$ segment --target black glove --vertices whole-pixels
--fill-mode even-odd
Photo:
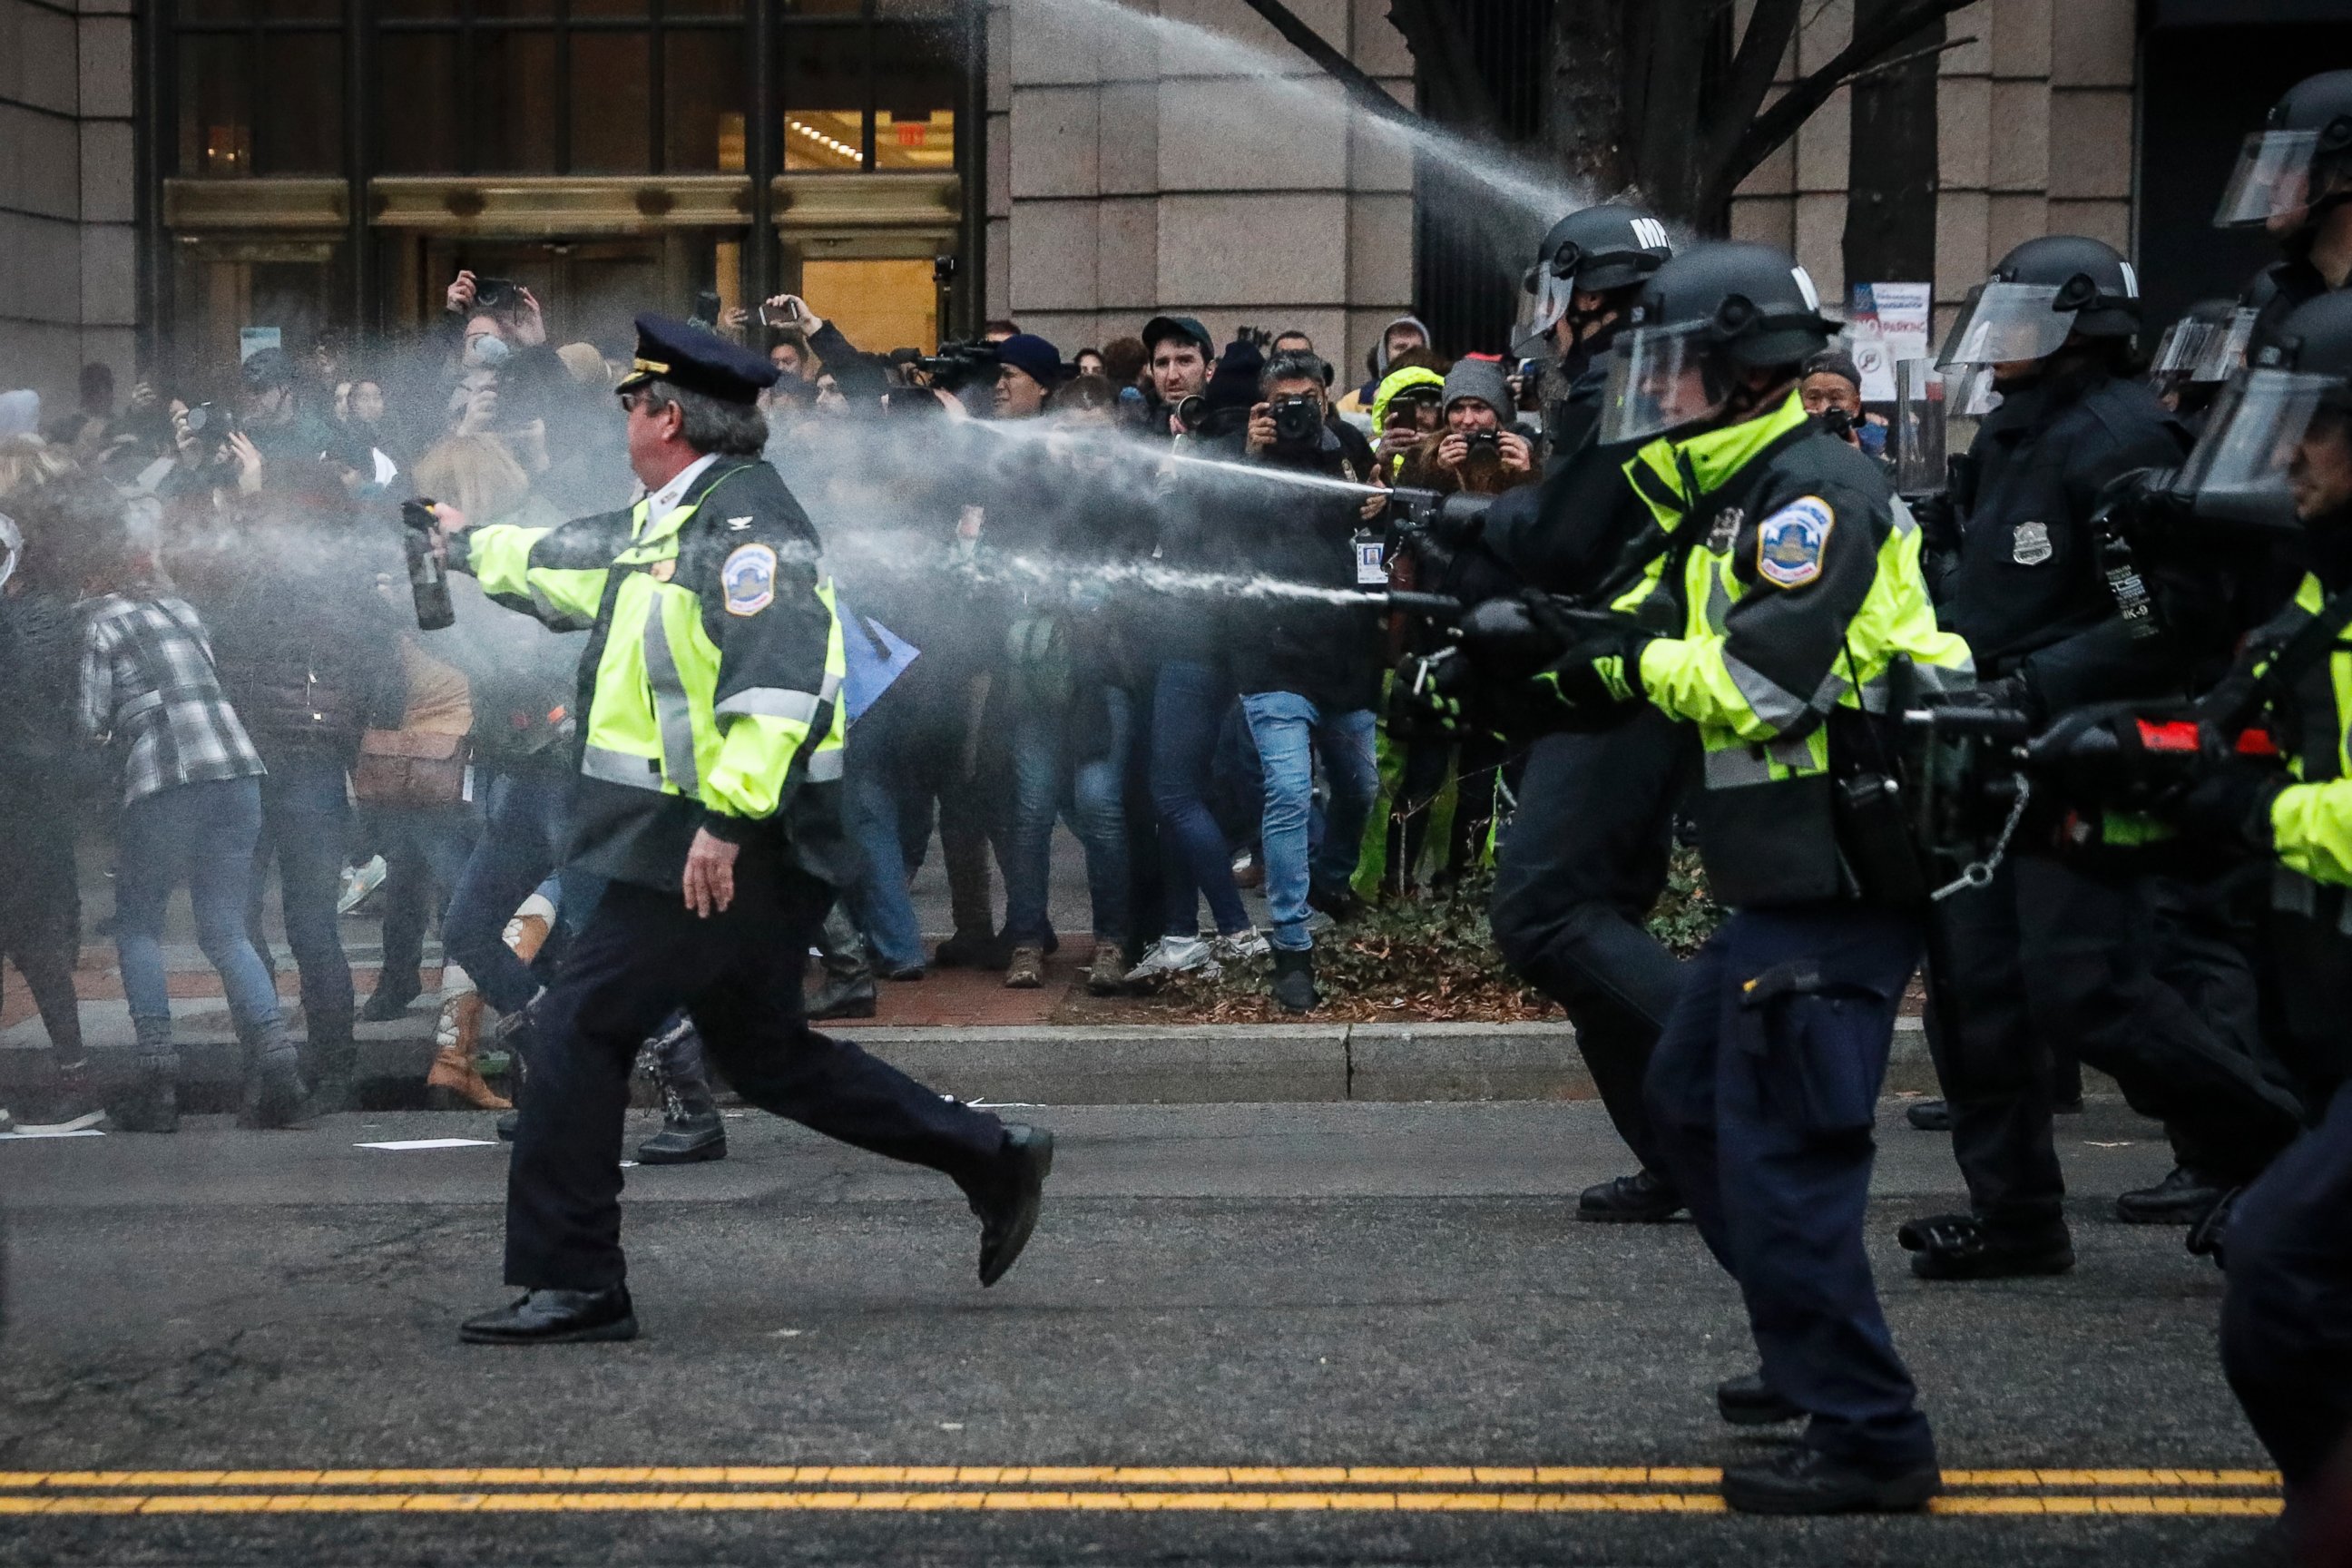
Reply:
[[[1957,689],[1935,694],[1926,699],[1928,706],[1948,710],[2011,712],[2021,713],[2031,720],[2039,720],[2042,706],[2021,672]]]
[[[1467,705],[1475,679],[1471,665],[1458,649],[1448,647],[1428,655],[1408,655],[1397,665],[1389,695],[1387,718],[1390,735],[1399,741],[1454,740],[1473,731]]]
[[[1517,597],[1491,599],[1474,606],[1460,621],[1462,648],[1485,676],[1499,684],[1523,679],[1549,668],[1577,638],[1549,611],[1545,595],[1529,592]]]
[[[2185,833],[2267,858],[2276,853],[2271,812],[2277,796],[2291,781],[2272,763],[2227,752],[2210,761],[2170,814]]]
[[[1642,702],[1646,697],[1640,672],[1641,655],[1655,635],[1631,626],[1582,640],[1534,679],[1538,686],[1549,688],[1559,706],[1577,712],[1593,714]]]
[[[2193,514],[2193,497],[2183,495],[2175,488],[2180,473],[2175,468],[2143,468],[2124,472],[2102,487],[2095,503],[2093,531],[2128,535],[2136,529],[2159,528],[2189,520]]]

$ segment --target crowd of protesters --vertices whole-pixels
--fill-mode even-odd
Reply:
[[[1446,360],[1413,316],[1389,322],[1349,385],[1303,331],[1217,341],[1193,318],[1155,316],[1134,336],[1068,352],[1005,321],[935,355],[857,345],[796,296],[716,323],[763,345],[782,377],[764,401],[768,454],[822,528],[854,656],[883,672],[851,729],[845,791],[858,871],[828,927],[816,1017],[871,1016],[881,984],[966,965],[1035,988],[1060,943],[1048,898],[1057,820],[1083,850],[1091,930],[1084,983],[1105,995],[1270,953],[1281,1005],[1313,1008],[1315,936],[1376,900],[1447,885],[1481,865],[1512,773],[1501,747],[1389,744],[1375,717],[1398,631],[1349,595],[1386,577],[1381,486],[1490,493],[1535,482],[1542,464],[1533,366],[1479,353]],[[457,996],[431,1081],[460,1103],[505,1105],[475,1068],[477,1014],[513,1015],[531,997],[541,934],[551,961],[595,896],[558,878],[581,645],[457,584],[455,625],[420,629],[407,595],[397,503],[430,496],[482,521],[558,521],[631,500],[614,358],[592,343],[557,344],[529,289],[466,274],[448,286],[443,320],[418,342],[373,350],[323,337],[302,354],[266,346],[204,378],[118,388],[102,364],[84,371],[78,407],[45,419],[30,393],[0,395],[0,501],[10,574],[0,605],[1,943],[34,992],[58,1058],[58,1118],[91,1112],[70,978],[80,933],[73,819],[103,795],[117,897],[111,916],[145,1083],[167,1083],[176,1065],[161,943],[165,901],[183,884],[247,1055],[249,1116],[283,1117],[294,1076],[262,894],[271,869],[301,999],[301,1068],[321,1105],[350,1095],[356,1021],[396,1019],[421,997],[425,936],[437,921]],[[373,994],[357,995],[338,921],[364,899],[382,903],[383,960]],[[928,942],[908,889],[937,834],[952,930]],[[171,1109],[134,1095],[114,1106],[119,1125],[169,1124]],[[517,909],[537,891],[536,926],[518,943]],[[1452,832],[1428,842],[1450,787]],[[1263,884],[1263,925],[1243,895]]]

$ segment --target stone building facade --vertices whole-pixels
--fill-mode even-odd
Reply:
[[[37,386],[51,398],[70,395],[80,364],[98,360],[112,365],[126,387],[134,362],[134,331],[138,317],[132,0],[0,0],[0,384]]]

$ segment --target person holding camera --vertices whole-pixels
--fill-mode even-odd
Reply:
[[[1359,909],[1349,885],[1378,784],[1373,739],[1381,676],[1381,638],[1375,620],[1349,605],[1273,597],[1234,602],[1226,639],[1244,717],[1260,756],[1264,781],[1262,829],[1276,1004],[1290,1013],[1316,1006],[1310,919],[1316,910],[1343,920]],[[1381,510],[1381,499],[1268,483],[1237,500],[1230,541],[1238,572],[1273,581],[1350,592],[1359,584],[1355,532]],[[1314,356],[1284,354],[1265,364],[1244,434],[1244,455],[1255,465],[1369,483],[1328,425],[1324,363]],[[1312,830],[1313,759],[1321,756],[1330,791],[1319,841]]]
[[[1504,422],[1513,406],[1502,364],[1491,360],[1466,357],[1450,369],[1440,384],[1442,432],[1430,434],[1405,454],[1397,482],[1403,487],[1433,489],[1446,493],[1497,494],[1538,480],[1532,444],[1517,428]]]
[[[1888,423],[1885,416],[1864,413],[1861,389],[1862,373],[1853,355],[1842,348],[1832,347],[1807,363],[1800,387],[1807,413],[1832,434],[1876,459],[1885,460]]]
[[[1142,428],[1152,436],[1180,436],[1205,416],[1205,403],[1193,401],[1203,395],[1215,363],[1214,347],[1204,326],[1192,317],[1156,316],[1146,323],[1141,337],[1148,357],[1150,399]]]

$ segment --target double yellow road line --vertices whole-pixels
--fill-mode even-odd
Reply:
[[[1693,1467],[1083,1467],[728,1466],[0,1472],[0,1516],[749,1511],[945,1511],[1692,1513],[1723,1512],[1717,1468]],[[1930,1511],[1944,1515],[2274,1515],[2280,1509],[2276,1472],[2247,1469],[2119,1468],[1949,1470]]]

